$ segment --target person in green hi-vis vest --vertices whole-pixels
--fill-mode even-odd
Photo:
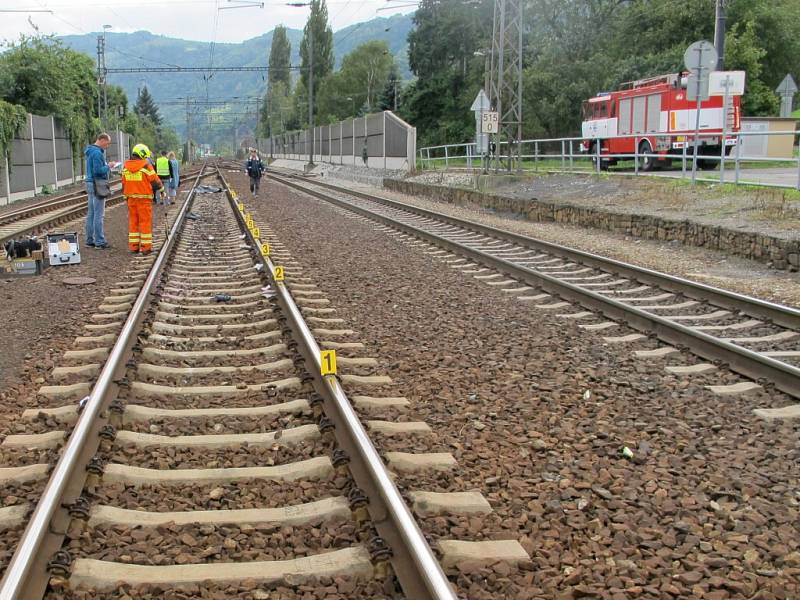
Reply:
[[[163,187],[160,196],[162,202],[166,202],[166,193],[167,185],[173,174],[173,167],[168,158],[166,150],[162,150],[159,157],[156,160],[156,172],[161,180]],[[154,196],[154,199],[158,205],[158,196]]]

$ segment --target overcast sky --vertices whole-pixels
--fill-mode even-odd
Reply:
[[[248,0],[0,0],[0,41],[16,40],[21,33],[34,34],[32,23],[44,34],[81,34],[101,31],[104,25],[111,25],[114,32],[129,32],[144,30],[173,37],[202,41],[237,42],[263,34],[280,24],[293,28],[302,28],[308,16],[308,7],[286,7],[287,0],[264,0],[264,8],[226,8],[249,3]],[[355,23],[382,16],[414,10],[413,1],[395,0],[327,0],[329,18],[334,31]],[[52,14],[39,12],[6,13],[2,10],[51,10]],[[401,7],[390,10],[377,10],[389,6]]]

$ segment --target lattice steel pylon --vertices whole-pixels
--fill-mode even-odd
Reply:
[[[495,143],[494,162],[496,171],[505,154],[507,162],[506,167],[509,171],[516,166],[517,170],[521,168],[519,143],[522,135],[522,26],[523,0],[495,0],[494,10],[491,65],[490,100],[495,111],[499,113],[500,122],[499,131],[494,137]]]

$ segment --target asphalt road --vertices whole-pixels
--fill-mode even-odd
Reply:
[[[800,169],[792,167],[790,168],[775,168],[741,169],[739,173],[739,183],[747,183],[759,185],[768,185],[795,188],[800,189]],[[670,170],[668,171],[655,171],[645,174],[652,176],[682,178],[681,170]],[[720,172],[718,167],[715,171],[698,170],[696,177],[706,179],[720,179]],[[726,165],[725,178],[725,183],[733,183],[735,176],[735,170]],[[687,169],[686,177],[691,178],[691,170]]]

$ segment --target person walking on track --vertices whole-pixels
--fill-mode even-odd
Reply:
[[[100,133],[93,144],[88,145],[85,150],[86,173],[85,178],[88,200],[87,214],[85,227],[86,245],[100,249],[109,248],[104,232],[104,222],[105,196],[98,196],[95,181],[104,184],[105,189],[109,191],[108,182],[110,167],[106,162],[105,151],[111,143],[111,136],[107,133]]]
[[[133,252],[150,253],[152,249],[152,200],[155,188],[157,194],[163,191],[163,185],[148,159],[151,155],[149,148],[143,144],[137,144],[132,151],[133,157],[124,163],[122,171],[122,193],[127,202],[129,219],[129,228],[128,239],[129,249]]]
[[[254,198],[258,196],[260,180],[265,170],[265,166],[259,157],[255,148],[251,148],[249,157],[246,164],[246,170],[250,180],[250,190]]]
[[[180,181],[180,166],[174,151],[170,151],[168,157],[171,169],[171,175],[167,191],[167,198],[165,201],[165,205],[167,205],[171,202],[175,202]]]
[[[162,150],[159,157],[156,160],[156,172],[163,185],[163,189],[166,190],[168,183],[172,176],[172,166],[167,156],[167,152]],[[166,203],[166,193],[162,191],[161,196],[162,202]],[[156,203],[158,203],[158,198],[156,198]]]

